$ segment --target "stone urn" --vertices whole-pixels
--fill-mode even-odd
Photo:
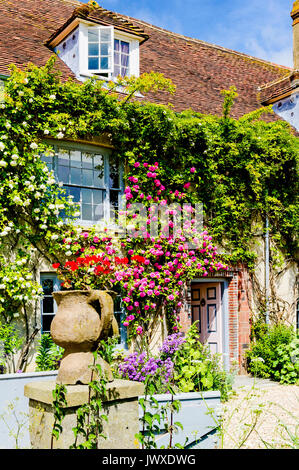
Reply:
[[[77,384],[87,384],[92,380],[96,380],[98,377],[97,372],[91,368],[95,361],[93,353],[96,350],[100,340],[105,339],[114,334],[118,334],[118,326],[114,314],[113,300],[111,296],[107,291],[95,290],[85,291],[79,290],[53,292],[53,296],[57,304],[58,308],[57,312],[51,324],[51,335],[54,342],[65,350],[58,372],[57,379],[57,383],[66,385]],[[108,381],[113,381],[112,372],[107,362],[102,358],[98,356],[96,363],[100,365],[102,372],[106,374]]]

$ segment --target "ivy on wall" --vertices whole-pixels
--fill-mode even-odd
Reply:
[[[33,247],[46,257],[51,245],[64,229],[60,215],[61,208],[71,217],[76,215],[76,211],[39,157],[40,153],[53,151],[44,143],[45,138],[64,139],[89,139],[95,136],[107,135],[114,147],[113,156],[133,166],[135,161],[159,162],[161,177],[170,189],[185,185],[189,202],[203,202],[206,224],[215,241],[229,257],[230,262],[246,262],[250,268],[254,266],[256,236],[263,233],[265,216],[269,217],[272,237],[286,256],[294,256],[297,248],[298,219],[297,202],[298,187],[297,178],[297,166],[299,145],[288,124],[282,121],[265,122],[261,114],[271,112],[268,108],[256,111],[237,120],[230,117],[230,112],[236,93],[235,88],[224,92],[223,116],[202,115],[190,109],[177,114],[171,107],[147,102],[133,95],[138,91],[142,93],[153,90],[173,93],[175,89],[172,83],[160,74],[146,74],[138,79],[121,79],[118,84],[112,83],[105,87],[97,80],[90,80],[82,84],[70,80],[62,81],[55,69],[54,56],[45,66],[39,68],[31,64],[23,71],[14,66],[6,83],[5,100],[0,106],[0,247],[4,257],[11,258],[11,250],[16,249],[19,259],[25,259]],[[119,94],[119,85],[126,89],[126,94]],[[39,293],[33,280],[31,292]],[[7,293],[0,289],[0,296],[7,299]],[[0,281],[5,270],[0,268]]]

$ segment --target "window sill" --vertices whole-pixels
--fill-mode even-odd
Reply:
[[[96,75],[89,73],[79,73],[78,77],[77,78],[81,81],[83,81],[87,79],[92,79],[92,78],[97,80],[106,82],[107,84],[112,81],[112,82],[116,83],[116,77],[114,77],[108,78],[104,76]],[[125,89],[124,87],[120,86],[119,86],[113,91],[123,94],[127,95],[129,94]],[[140,98],[141,98],[145,97],[139,92],[135,92],[134,96],[136,96]],[[108,85],[106,87],[104,83],[104,87],[108,89]]]

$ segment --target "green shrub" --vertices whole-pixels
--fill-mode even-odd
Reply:
[[[259,377],[275,379],[283,383],[295,383],[298,379],[298,359],[293,359],[299,356],[299,350],[298,339],[292,327],[281,324],[269,326],[259,320],[252,325],[251,338],[251,344],[250,349],[246,352],[247,370],[252,374]]]
[[[36,371],[45,371],[58,370],[60,363],[64,350],[55,344],[50,334],[44,333],[39,341],[39,346],[35,362],[36,362]]]
[[[230,376],[222,367],[220,355],[210,353],[209,347],[201,344],[199,338],[197,322],[195,322],[190,328],[185,338],[186,341],[182,345],[176,355],[174,374],[174,382],[178,389],[183,392],[217,390],[221,391],[221,397],[224,401],[228,398],[228,394],[231,389],[231,381]]]
[[[273,367],[275,367],[274,378],[278,379],[282,383],[299,383],[299,338],[297,337],[291,341],[291,343],[286,345],[284,344],[278,347],[276,351],[277,353],[277,359],[273,363]]]

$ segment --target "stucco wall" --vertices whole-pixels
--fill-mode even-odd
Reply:
[[[288,122],[299,131],[299,87],[298,90],[288,97],[279,101],[273,105],[273,109],[275,113]]]

